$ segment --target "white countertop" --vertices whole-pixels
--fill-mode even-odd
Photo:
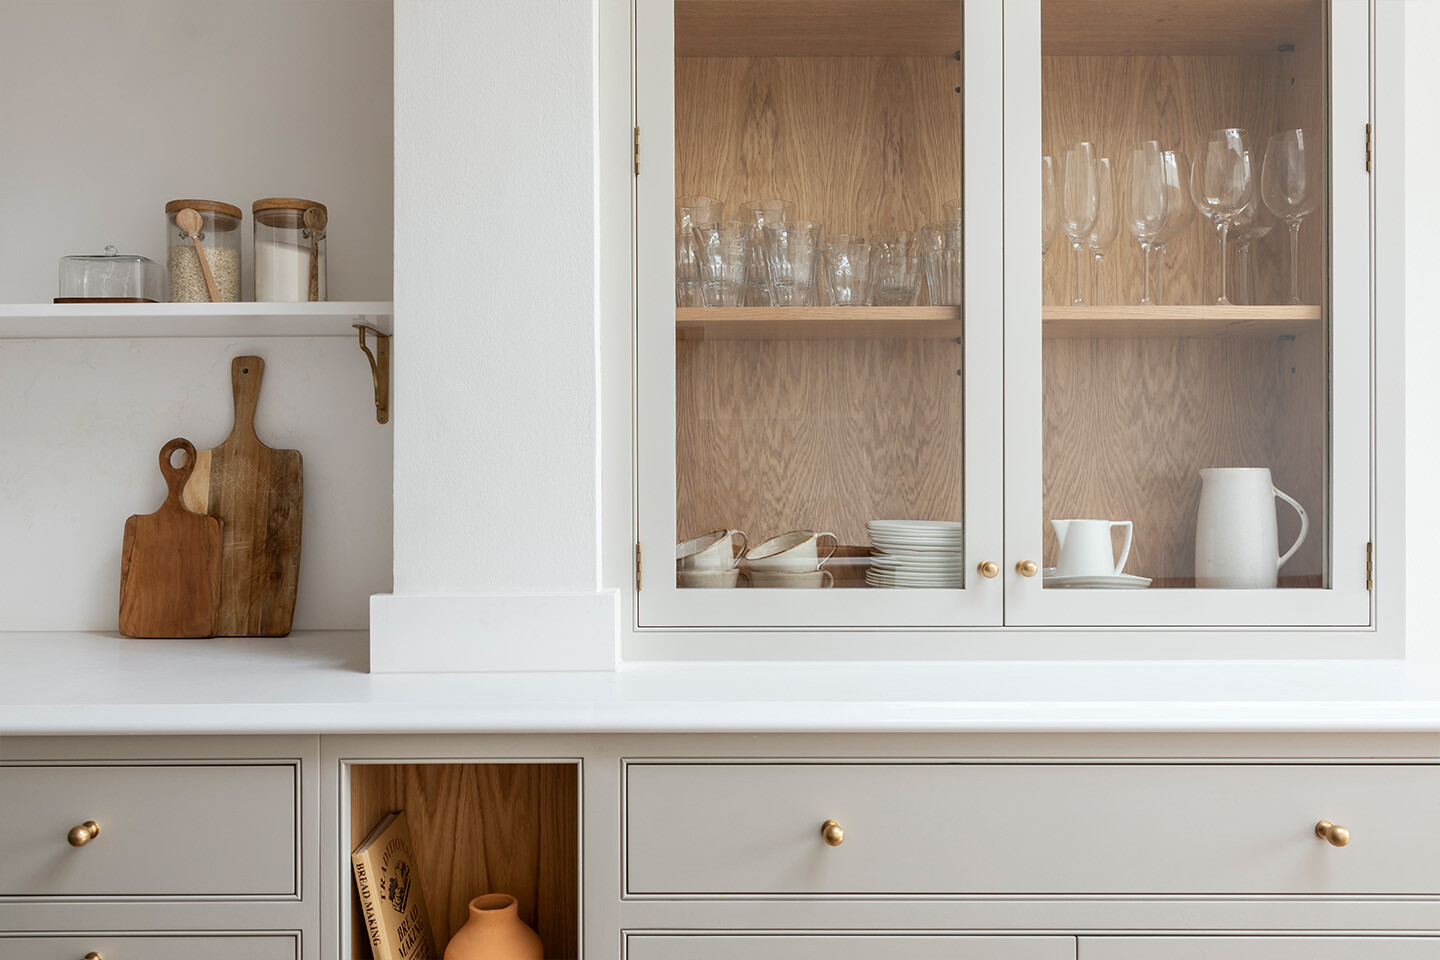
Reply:
[[[1440,669],[1396,661],[1245,662],[1241,661],[862,663],[636,663],[613,673],[368,675],[366,634],[317,632],[276,639],[147,641],[92,634],[40,633],[0,635],[0,734],[615,732],[1088,732],[1107,731],[1440,732]]]

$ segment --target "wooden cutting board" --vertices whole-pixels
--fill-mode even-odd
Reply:
[[[220,596],[222,525],[218,519],[192,512],[182,505],[182,491],[197,461],[195,448],[188,440],[176,438],[161,449],[159,462],[168,487],[167,498],[155,514],[131,516],[125,523],[122,551],[119,620],[119,631],[123,636],[150,638],[194,638],[215,636]],[[185,461],[182,467],[173,467],[170,459],[176,450],[185,450]]]
[[[235,415],[233,431],[220,446],[197,453],[195,468],[184,490],[184,504],[194,511],[207,513],[223,522],[224,536],[221,556],[219,613],[216,634],[222,636],[284,636],[291,632],[298,580],[302,519],[302,459],[299,451],[270,449],[257,438],[254,422],[265,362],[257,356],[234,357],[231,367]]]

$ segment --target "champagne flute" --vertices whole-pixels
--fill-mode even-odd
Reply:
[[[1100,158],[1097,162],[1097,212],[1095,222],[1087,238],[1087,245],[1094,258],[1092,282],[1092,304],[1099,304],[1101,300],[1101,267],[1106,253],[1118,233],[1119,219],[1114,172],[1110,158]]]
[[[1275,223],[1266,213],[1264,206],[1253,197],[1249,204],[1236,215],[1232,227],[1232,235],[1236,249],[1236,302],[1244,304],[1254,303],[1250,288],[1251,261],[1249,256],[1251,243],[1268,235]]]
[[[1158,258],[1157,267],[1156,302],[1162,304],[1168,301],[1168,242],[1182,236],[1194,220],[1195,208],[1190,201],[1189,184],[1191,169],[1190,159],[1182,152],[1177,150],[1165,150],[1163,154],[1163,168],[1169,215],[1165,226],[1154,243]]]
[[[1169,217],[1169,199],[1166,188],[1164,157],[1165,152],[1157,141],[1142,141],[1132,150],[1130,188],[1128,193],[1126,215],[1128,228],[1139,244],[1144,255],[1144,285],[1141,305],[1153,304],[1150,283],[1150,254],[1155,241],[1165,227]]]
[[[1302,128],[1279,132],[1269,139],[1262,169],[1261,190],[1265,206],[1277,217],[1286,221],[1290,235],[1291,269],[1290,305],[1301,303],[1298,291],[1298,237],[1301,221],[1316,209],[1320,201],[1323,185],[1319,170],[1321,145],[1307,136]]]
[[[1073,248],[1075,259],[1075,277],[1073,305],[1085,306],[1081,283],[1084,246],[1095,223],[1098,205],[1097,164],[1092,143],[1081,141],[1072,145],[1066,152],[1062,173],[1060,213],[1061,225]]]
[[[1042,260],[1047,254],[1058,232],[1058,218],[1057,185],[1054,159],[1047,155],[1042,157]]]
[[[1193,162],[1190,189],[1195,205],[1216,225],[1220,256],[1220,294],[1216,304],[1228,305],[1227,243],[1229,230],[1234,217],[1253,198],[1254,186],[1249,133],[1239,128],[1228,128],[1210,132]]]

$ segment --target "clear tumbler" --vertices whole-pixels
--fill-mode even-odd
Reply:
[[[693,196],[676,198],[675,214],[676,262],[676,307],[696,307],[701,306],[699,266],[695,244],[694,227],[698,224],[720,221],[723,214],[723,202],[714,198]]]
[[[740,206],[740,215],[742,219],[748,218],[752,226],[752,240],[753,250],[748,271],[749,290],[747,296],[748,306],[771,306],[772,292],[767,261],[761,249],[764,233],[764,228],[767,224],[795,219],[796,206],[794,202],[778,199],[748,200]]]
[[[845,235],[831,235],[822,240],[822,253],[825,281],[832,307],[869,305],[869,281],[871,246],[861,237]]]
[[[694,225],[693,229],[698,263],[701,300],[703,307],[738,307],[744,305],[747,288],[747,271],[750,258],[751,227],[749,223],[738,221],[718,221]]]
[[[919,240],[915,233],[900,231],[873,244],[871,259],[871,301],[875,306],[915,306],[920,284],[920,267]]]
[[[957,305],[963,302],[963,234],[960,220],[948,220],[929,224],[922,228],[921,237],[925,260],[926,277],[931,305]]]
[[[766,224],[765,229],[764,251],[771,278],[772,306],[814,306],[819,247],[823,225],[815,221],[790,220]]]

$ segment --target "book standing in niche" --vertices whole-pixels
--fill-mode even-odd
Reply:
[[[351,855],[364,918],[376,960],[431,960],[439,956],[435,948],[413,852],[413,841],[402,811],[388,814]]]

